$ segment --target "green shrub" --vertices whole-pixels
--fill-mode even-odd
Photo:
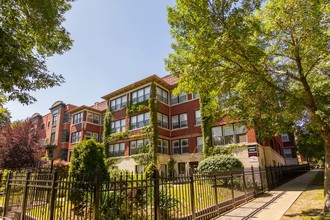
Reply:
[[[242,168],[243,166],[240,160],[232,156],[224,155],[221,155],[217,156],[212,156],[205,159],[200,162],[197,169],[198,169],[198,172],[203,173],[211,173],[224,171],[232,169]]]
[[[144,173],[145,178],[148,179],[153,178],[154,174],[154,169],[155,169],[157,168],[155,164],[154,163],[150,163],[145,170]]]
[[[209,156],[225,155],[229,155],[230,154],[230,150],[226,147],[212,147],[214,148],[209,148]]]
[[[84,177],[84,180],[89,180],[93,182],[96,170],[100,172],[103,178],[108,176],[107,171],[104,160],[105,157],[104,152],[103,145],[97,142],[93,139],[89,140],[85,140],[75,145],[72,152],[72,156],[70,166],[70,171],[75,177],[80,178]]]

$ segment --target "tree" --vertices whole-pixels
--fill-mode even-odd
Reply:
[[[5,169],[9,169],[14,170],[26,168],[31,168],[35,167],[39,165],[40,159],[44,152],[40,134],[40,132],[34,128],[34,123],[30,120],[26,120],[24,121],[19,121],[12,124],[8,124],[4,126],[0,133],[0,168]]]
[[[179,78],[179,84],[178,91],[195,92],[200,92],[202,116],[212,122],[212,118],[225,115],[232,119],[243,119],[260,131],[266,131],[263,135],[269,135],[286,130],[306,116],[310,119],[312,125],[320,134],[324,142],[325,158],[325,212],[329,212],[330,204],[330,136],[329,132],[330,76],[330,32],[329,28],[330,8],[329,0],[310,1],[298,0],[268,0],[261,8],[261,1],[249,0],[198,0],[194,1],[182,0],[177,0],[177,4],[173,7],[168,8],[168,19],[175,42],[172,46],[174,53],[170,54],[166,61],[168,69],[176,74]]]
[[[58,85],[64,81],[63,77],[49,72],[46,65],[46,58],[55,54],[62,54],[72,46],[72,42],[67,31],[62,25],[65,20],[64,14],[70,9],[72,0],[65,0],[55,1],[51,0],[35,1],[21,1],[5,0],[0,2],[0,95],[8,95],[9,100],[16,99],[25,105],[35,101],[35,98],[29,94],[29,92]]]
[[[10,119],[11,117],[10,113],[8,109],[4,107],[4,105],[6,102],[7,98],[5,96],[1,96],[0,94],[0,131],[6,124],[10,123]]]

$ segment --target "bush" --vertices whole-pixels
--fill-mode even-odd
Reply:
[[[103,146],[102,144],[98,143],[93,139],[85,140],[75,145],[72,152],[72,156],[70,166],[70,171],[73,175],[79,179],[83,178],[85,180],[93,181],[97,169],[100,172],[103,178],[108,178],[108,173],[105,165],[104,158],[105,158]]]
[[[230,155],[230,149],[229,151],[228,147],[212,147],[214,148],[210,148],[209,152],[209,156],[225,155]]]
[[[53,167],[55,170],[56,168],[59,173],[67,174],[69,170],[70,164],[69,162],[59,159],[58,160],[54,160],[53,163]]]
[[[149,164],[144,172],[144,176],[146,179],[150,179],[153,178],[154,174],[154,169],[155,169],[157,168],[155,164],[154,163],[150,163],[152,164]]]
[[[224,171],[237,168],[242,168],[243,166],[240,160],[232,156],[224,155],[221,155],[217,156],[212,156],[205,159],[200,162],[197,169],[198,169],[198,172],[203,173],[212,173]]]

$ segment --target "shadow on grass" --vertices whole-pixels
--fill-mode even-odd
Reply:
[[[321,209],[309,209],[304,211],[303,211],[299,213],[285,214],[284,216],[289,217],[293,217],[302,216],[300,217],[307,216],[323,216],[323,210]]]

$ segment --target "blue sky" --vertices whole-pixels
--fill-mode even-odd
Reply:
[[[71,50],[60,56],[55,56],[48,59],[48,67],[50,71],[63,75],[66,82],[60,86],[32,93],[39,100],[33,104],[25,106],[17,102],[11,102],[6,105],[12,113],[12,120],[23,119],[30,116],[34,113],[47,114],[51,105],[58,100],[77,105],[91,105],[98,101],[102,101],[101,96],[119,88],[153,74],[164,76],[169,74],[165,69],[164,60],[171,51],[170,45],[172,41],[169,32],[166,7],[175,5],[175,0],[96,0],[92,1],[78,0],[66,15],[66,21],[64,25],[71,34],[74,44]]]

